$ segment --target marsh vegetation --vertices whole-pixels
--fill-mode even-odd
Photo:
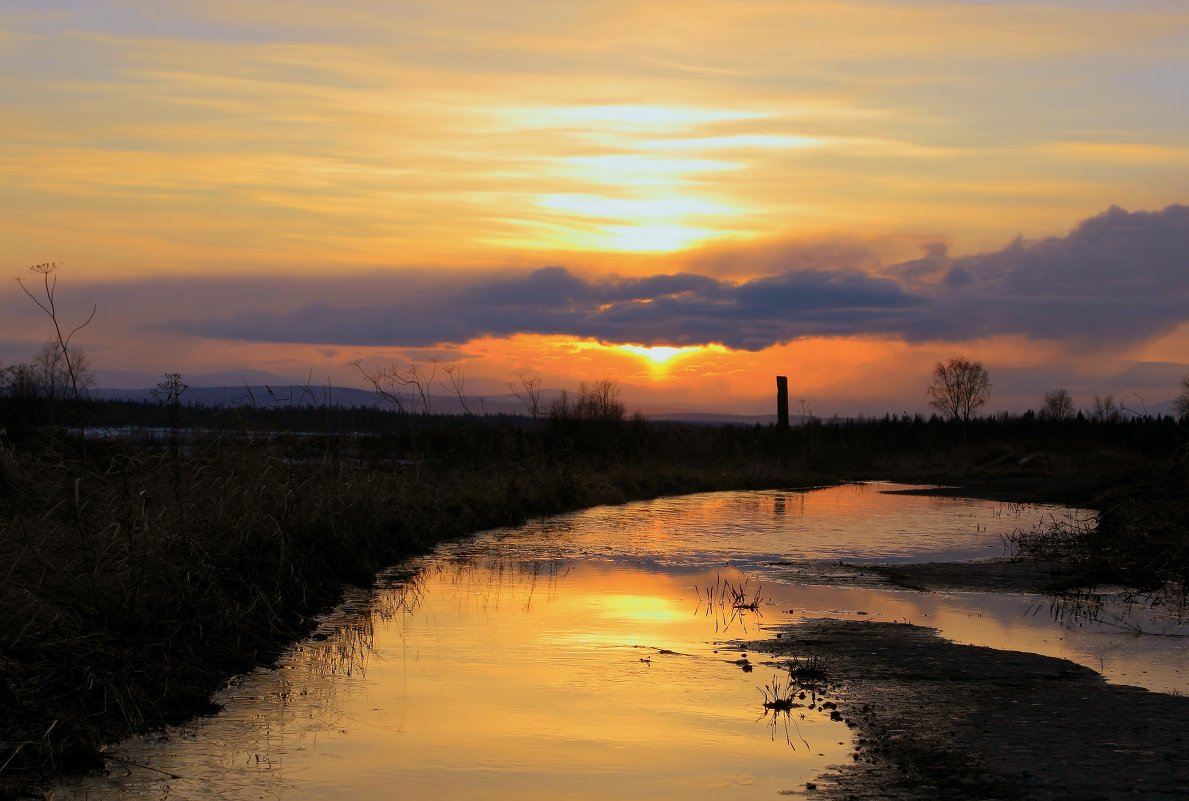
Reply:
[[[790,429],[681,425],[587,414],[572,400],[556,414],[524,417],[455,417],[332,408],[195,409],[180,404],[181,376],[163,382],[162,401],[149,405],[58,402],[51,419],[38,397],[0,396],[7,432],[0,444],[0,654],[0,781],[11,790],[68,771],[97,766],[102,744],[209,708],[208,697],[228,676],[273,659],[351,584],[368,584],[379,569],[423,552],[444,539],[567,509],[700,490],[818,485],[846,479],[891,477],[963,485],[1003,496],[1101,503],[1100,525],[1051,539],[1067,558],[1095,566],[1095,575],[1144,587],[1186,580],[1184,429],[1170,418],[1095,421],[1024,416],[947,421],[919,416],[815,423]],[[168,436],[105,438],[82,432],[136,419],[160,427]],[[747,612],[760,601],[749,587],[739,599],[721,586],[714,592],[733,613]]]

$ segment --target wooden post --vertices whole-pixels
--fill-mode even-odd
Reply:
[[[789,405],[788,380],[786,376],[776,376],[777,388],[777,402],[778,426],[782,428],[788,428],[789,424]]]

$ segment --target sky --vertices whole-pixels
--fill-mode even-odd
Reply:
[[[151,386],[167,370],[189,376],[260,371],[277,377],[364,386],[357,368],[437,364],[464,378],[467,393],[499,394],[525,376],[560,389],[606,377],[618,380],[629,408],[771,412],[777,373],[789,376],[794,406],[821,415],[924,411],[932,366],[957,355],[984,362],[993,383],[989,411],[1035,408],[1046,390],[1067,387],[1079,407],[1109,393],[1134,408],[1157,407],[1175,396],[1189,363],[1189,57],[1189,7],[1181,0],[983,0],[528,2],[275,1],[190,3],[3,0],[0,12],[0,235],[8,279],[0,283],[0,365],[29,360],[53,329],[15,281],[35,289],[34,264],[58,263],[57,305],[68,326],[97,314],[75,337],[105,386]]]

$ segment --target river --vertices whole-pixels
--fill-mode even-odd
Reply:
[[[862,484],[811,490],[711,493],[591,509],[477,535],[382,576],[373,589],[355,591],[275,666],[238,678],[217,696],[222,713],[114,747],[109,773],[56,788],[58,798],[283,799],[430,797],[437,799],[655,799],[766,798],[801,790],[828,765],[850,759],[851,730],[830,716],[829,698],[810,695],[789,715],[764,708],[765,692],[788,671],[738,647],[737,641],[762,639],[796,620],[820,617],[905,621],[936,627],[949,640],[1065,657],[1100,671],[1110,680],[1165,691],[1188,692],[1186,636],[1137,635],[1134,625],[1104,625],[1052,615],[1047,599],[1011,593],[925,593],[891,589],[858,580],[839,564],[1002,558],[1010,533],[1083,512],[1060,507],[889,493],[894,485]]]

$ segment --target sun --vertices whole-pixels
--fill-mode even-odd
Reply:
[[[617,349],[643,358],[655,366],[664,366],[677,357],[703,351],[705,347],[697,346],[674,347],[666,346],[619,345]]]
[[[571,353],[583,353],[586,360],[595,359],[590,365],[596,367],[604,363],[610,371],[618,375],[630,375],[641,377],[643,372],[638,366],[623,373],[628,362],[633,361],[647,372],[647,376],[656,381],[666,380],[676,369],[675,364],[688,361],[689,357],[697,355],[724,354],[729,352],[726,347],[715,343],[700,345],[670,346],[664,345],[650,346],[639,344],[618,344],[593,340],[572,340],[558,338],[552,347]],[[602,361],[609,357],[612,361]]]

